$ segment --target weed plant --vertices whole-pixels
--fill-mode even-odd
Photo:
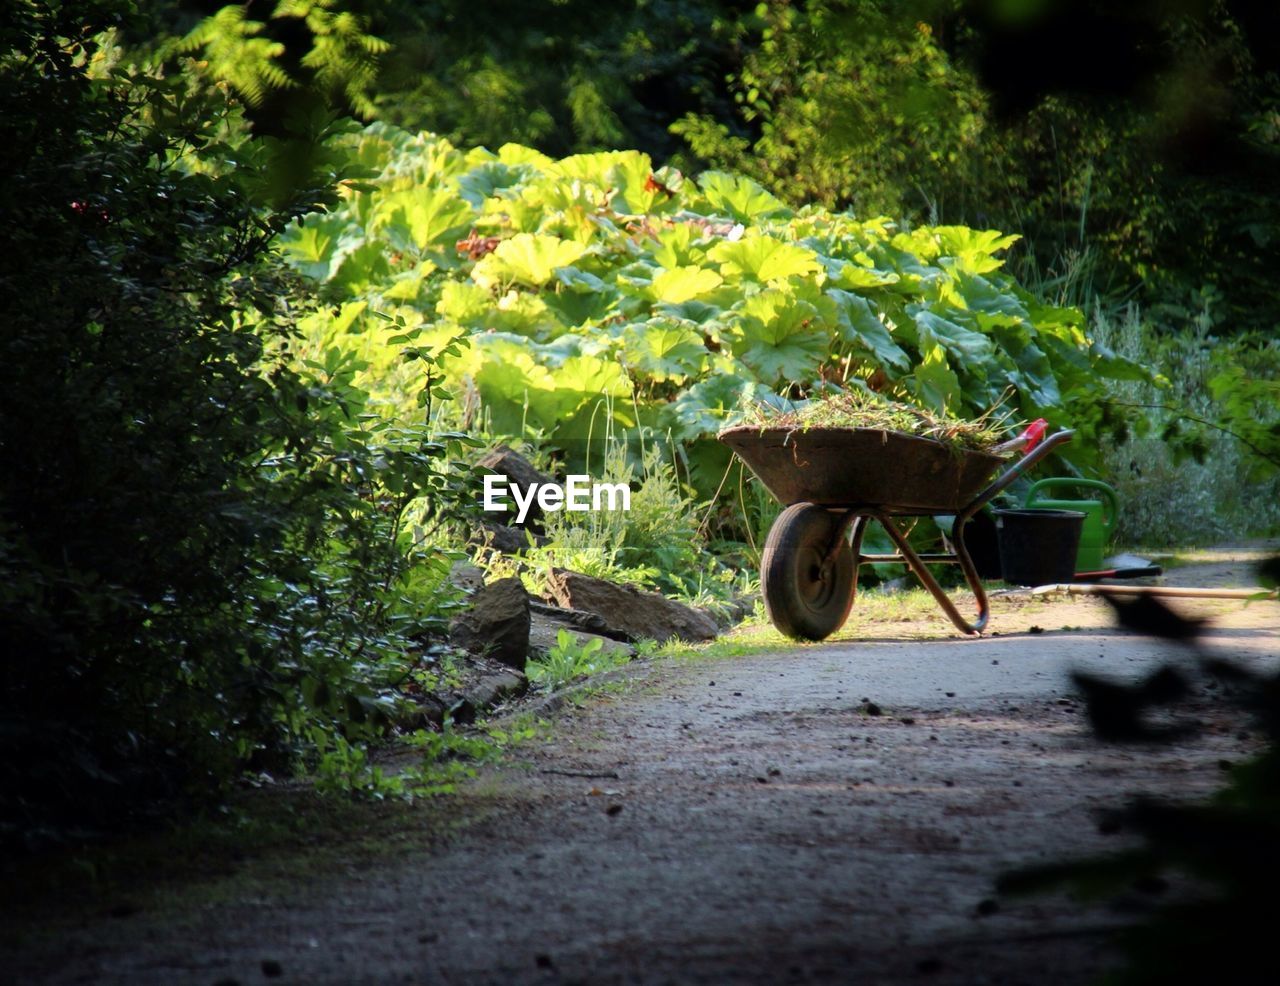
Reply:
[[[545,657],[531,660],[526,666],[526,673],[530,681],[548,691],[554,691],[581,677],[585,677],[623,665],[629,660],[624,651],[616,650],[605,650],[601,638],[596,638],[581,643],[570,631],[562,629],[558,632],[556,644],[551,647]]]

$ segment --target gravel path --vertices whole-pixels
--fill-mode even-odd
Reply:
[[[457,822],[446,839],[405,832],[384,851],[323,870],[274,869],[270,854],[240,864],[234,880],[207,879],[163,906],[94,914],[35,937],[3,959],[18,983],[494,983],[1086,983],[1112,960],[1108,936],[1151,905],[1139,892],[1115,904],[1084,906],[1064,896],[997,899],[992,881],[1011,867],[1122,847],[1128,836],[1101,832],[1099,814],[1137,792],[1184,798],[1204,797],[1222,782],[1221,761],[1238,761],[1255,747],[1244,726],[1206,692],[1192,710],[1205,728],[1195,742],[1139,750],[1101,745],[1091,737],[1064,674],[1077,666],[1131,679],[1179,653],[1108,626],[1109,614],[1099,600],[1033,601],[998,599],[992,623],[1000,635],[960,640],[934,619],[852,624],[837,642],[740,657],[699,657],[632,667],[618,689],[562,710],[547,736],[520,749],[512,763],[486,771],[455,797],[413,810],[450,813]],[[1215,602],[1182,606],[1214,620],[1203,645],[1214,654],[1269,668],[1280,653],[1278,606]],[[1249,568],[1229,555],[1209,559],[1180,579],[1217,578],[1229,563],[1247,580]]]

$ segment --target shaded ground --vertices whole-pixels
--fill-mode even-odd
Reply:
[[[1086,907],[1062,897],[996,901],[992,879],[1012,866],[1121,847],[1127,836],[1101,832],[1098,813],[1137,792],[1198,799],[1222,783],[1222,766],[1254,749],[1246,727],[1204,694],[1193,711],[1206,728],[1199,741],[1151,750],[1101,746],[1091,738],[1063,674],[1076,666],[1130,678],[1179,653],[1108,627],[1109,613],[1097,599],[1033,600],[1015,597],[996,600],[990,637],[959,640],[929,607],[866,605],[836,642],[733,657],[704,656],[632,666],[609,691],[561,710],[553,730],[446,801],[405,809],[356,811],[279,851],[207,852],[192,887],[142,880],[27,928],[26,941],[3,956],[3,979],[51,983],[774,983],[1084,983],[1112,960],[1107,938],[1150,905],[1137,892],[1119,905]],[[1204,645],[1216,655],[1269,666],[1280,652],[1280,606],[1185,600],[1182,610],[1214,619]],[[1249,566],[1235,553],[1211,555],[1169,575],[1171,584],[1249,584]]]

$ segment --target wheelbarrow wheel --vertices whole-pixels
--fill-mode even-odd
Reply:
[[[843,537],[832,559],[826,560],[840,524],[840,515],[814,504],[802,503],[790,506],[780,514],[770,530],[763,553],[762,586],[766,609],[773,624],[781,633],[796,639],[823,640],[844,624],[854,600],[856,567],[851,546]]]

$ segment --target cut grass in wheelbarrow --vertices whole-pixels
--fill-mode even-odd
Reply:
[[[890,400],[868,391],[853,389],[824,395],[784,411],[758,403],[750,410],[748,423],[759,427],[796,429],[805,431],[817,428],[874,429],[925,438],[962,449],[989,451],[1002,442],[1005,417],[997,417],[995,407],[975,420],[960,419],[923,408]]]

